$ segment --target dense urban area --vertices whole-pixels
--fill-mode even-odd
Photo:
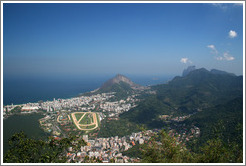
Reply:
[[[104,93],[88,96],[83,96],[66,99],[59,99],[45,102],[41,101],[37,103],[30,103],[18,105],[5,105],[3,114],[5,118],[17,113],[22,114],[41,113],[45,116],[39,120],[40,126],[45,132],[49,133],[56,141],[67,137],[70,135],[76,135],[78,139],[82,139],[88,144],[85,146],[81,146],[80,151],[76,151],[71,147],[68,148],[67,158],[67,162],[83,162],[86,158],[99,160],[104,163],[111,162],[127,163],[128,162],[137,162],[139,158],[132,158],[121,153],[128,150],[134,146],[144,144],[156,133],[158,133],[158,129],[137,132],[121,137],[118,136],[105,138],[101,138],[97,137],[98,132],[100,129],[100,122],[107,117],[108,121],[112,119],[117,120],[120,114],[127,111],[136,106],[140,99],[136,98],[139,94],[135,93],[131,95],[124,100],[114,101],[109,100],[114,96],[115,92],[108,93]],[[72,117],[72,113],[79,113],[77,112],[90,113],[96,113],[98,126],[95,130],[83,129],[76,127],[76,123],[79,118],[83,120],[81,117]],[[168,130],[170,136],[176,136],[178,145],[184,143],[194,137],[198,137],[200,133],[200,129],[195,126],[188,131],[185,127],[180,134],[169,126]],[[189,117],[189,115],[185,116],[171,117],[167,115],[163,115],[159,118],[168,122],[176,122],[181,121]],[[88,122],[84,125],[88,125]]]

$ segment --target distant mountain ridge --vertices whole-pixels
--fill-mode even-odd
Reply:
[[[146,99],[136,107],[122,114],[121,117],[128,119],[133,122],[145,124],[152,126],[157,124],[157,120],[159,115],[185,115],[190,114],[199,110],[203,110],[214,107],[219,104],[222,105],[236,98],[243,97],[243,77],[241,76],[232,75],[231,73],[224,72],[217,70],[208,71],[205,67],[188,72],[190,73],[183,77],[177,76],[167,84],[163,84],[159,85],[151,86],[151,89],[155,91],[156,95]]]
[[[228,73],[228,72],[216,69],[211,69],[210,71],[212,74],[216,74],[227,75],[236,76],[236,75],[232,73]],[[190,73],[195,70],[197,70],[196,67],[197,66],[188,66],[187,68],[183,70],[182,77],[185,77],[186,76]],[[203,70],[204,69],[207,71],[209,70],[207,70],[204,68],[200,68]]]
[[[215,69],[212,69],[210,72],[214,74],[224,74],[222,75],[227,74],[233,76],[237,76],[235,74],[226,72],[224,71],[219,70]]]

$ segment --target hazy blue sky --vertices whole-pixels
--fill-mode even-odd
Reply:
[[[156,74],[164,75],[168,74],[179,75],[183,69],[190,65],[196,65],[198,68],[203,67],[210,69],[215,68],[238,74],[243,74],[243,6],[236,4],[18,4],[4,3],[3,8],[3,67],[5,76],[14,75],[24,76],[25,75],[72,75],[95,74],[114,74],[114,73],[147,75]]]

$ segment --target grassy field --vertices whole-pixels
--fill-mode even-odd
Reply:
[[[84,114],[85,113],[76,113],[75,116],[77,120],[78,122],[79,120]]]
[[[100,126],[100,121],[99,116],[100,115],[96,114],[98,126]]]
[[[93,119],[92,114],[88,113],[85,114],[85,115],[79,123],[80,124],[84,125],[93,123]]]

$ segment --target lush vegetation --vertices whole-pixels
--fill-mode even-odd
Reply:
[[[235,76],[228,74],[215,74],[204,69],[199,69],[194,71],[193,71],[185,77],[176,77],[171,81],[167,84],[160,85],[152,87],[157,91],[157,99],[171,106],[180,112],[191,113],[198,109],[202,109],[212,107],[219,104],[223,104],[234,99],[238,97],[243,97],[243,76]]]
[[[218,122],[214,121],[222,118],[227,121],[236,122],[235,118],[242,118],[237,122],[242,123],[243,100],[242,102],[243,94],[243,80],[241,76],[235,76],[231,74],[214,74],[214,72],[210,72],[205,69],[198,69],[190,73],[185,77],[177,77],[168,83],[152,87],[157,93],[156,95],[152,95],[146,98],[136,107],[122,114],[120,117],[134,123],[143,124],[150,128],[159,128],[166,124],[158,119],[159,115],[170,115],[175,116],[191,114],[197,112],[197,114],[191,118],[190,122],[202,121],[207,124],[211,122],[210,126]],[[228,131],[233,132],[229,126],[227,124]]]
[[[123,151],[122,154],[133,158],[141,158],[142,160],[143,156],[142,151],[141,151],[146,145],[143,144],[139,145],[141,144],[136,144],[136,145],[126,151]]]
[[[241,98],[237,98],[223,105],[218,105],[212,108],[210,108],[201,112],[199,112],[183,122],[184,123],[188,126],[193,125],[198,126],[201,130],[202,131],[200,136],[198,140],[195,141],[197,142],[190,145],[190,146],[194,151],[201,144],[205,143],[206,141],[215,137],[219,137],[223,142],[229,144],[233,143],[237,144],[240,148],[242,151],[243,143],[243,111],[242,113],[243,107],[243,99]]]
[[[230,163],[243,162],[243,150],[237,150],[238,146],[234,144],[232,144],[229,146],[223,143],[223,142],[219,137],[215,137],[207,141],[199,147],[199,152],[195,153],[188,150],[184,144],[178,144],[175,138],[168,135],[165,131],[161,131],[159,134],[151,138],[147,144],[137,145],[122,154],[130,155],[132,157],[137,157],[141,159],[140,162],[147,163]]]
[[[141,159],[140,162],[147,163],[230,163],[243,162],[243,151],[239,149],[236,144],[232,144],[228,145],[223,143],[223,141],[219,137],[215,137],[207,141],[199,148],[199,152],[192,152],[188,150],[184,144],[178,144],[175,138],[168,135],[165,131],[161,131],[150,139],[147,144],[137,145],[122,154],[127,155],[134,157],[138,157]],[[27,138],[23,132],[13,135],[9,142],[11,148],[4,157],[4,163],[55,163],[66,162],[67,158],[66,157],[68,147],[73,147],[74,151],[79,151],[80,147],[86,145],[82,139],[77,139],[74,137],[66,138],[59,140],[55,140],[53,139],[48,142]],[[99,160],[91,159],[87,158],[83,161],[88,162],[100,162]]]
[[[136,126],[136,124],[132,123],[127,120],[123,119],[115,120],[111,120],[105,119],[101,121],[100,130],[98,136],[101,137],[106,137],[117,136],[121,137],[124,136],[129,135],[133,132],[139,130]]]
[[[93,122],[91,122],[93,118],[92,119],[92,114],[90,113],[86,113],[84,117],[81,119],[80,124],[90,124]]]
[[[15,134],[10,138],[9,143],[10,148],[4,156],[3,161],[6,163],[62,163],[66,162],[66,155],[68,151],[67,150],[68,147],[72,147],[77,151],[81,148],[79,147],[86,145],[86,143],[81,139],[77,139],[76,137],[72,136],[68,138],[64,138],[60,140],[51,139],[51,140],[47,142],[40,140],[36,140],[28,138],[27,137],[24,133],[25,132],[21,132]],[[77,142],[75,145],[75,141]]]
[[[164,114],[168,114],[172,113],[173,108],[172,108],[166,104],[157,99],[157,97],[155,96],[151,96],[141,102],[138,106],[122,114],[121,115],[120,117],[124,119],[128,119],[128,120],[137,124],[144,124],[151,128],[157,128],[163,126],[163,122],[159,120],[158,116]]]
[[[132,94],[134,90],[132,89],[130,85],[126,83],[121,81],[121,82],[114,84],[110,86],[108,86],[104,88],[102,88],[95,92],[98,93],[96,94],[101,93],[116,92],[115,96],[110,100],[115,101],[116,101],[127,98],[128,96]]]
[[[210,72],[205,69],[200,69],[193,71],[184,77],[176,77],[167,84],[164,84],[152,87],[157,93],[146,98],[136,107],[127,112],[123,113],[120,117],[133,123],[142,124],[149,128],[163,128],[166,124],[158,119],[159,115],[172,115],[173,117],[181,115],[193,114],[192,116],[183,122],[179,122],[180,125],[184,124],[188,128],[195,125],[200,128],[201,132],[200,137],[188,143],[187,148],[191,149],[193,153],[199,154],[199,153],[203,154],[207,153],[208,155],[201,156],[196,161],[192,159],[192,162],[237,162],[241,161],[241,157],[243,144],[243,80],[242,76],[237,76],[223,72]],[[214,159],[211,158],[213,153],[220,153]],[[208,148],[211,148],[211,152],[207,152]],[[210,159],[206,158],[210,154]],[[219,148],[217,149],[213,148],[213,146]]]

